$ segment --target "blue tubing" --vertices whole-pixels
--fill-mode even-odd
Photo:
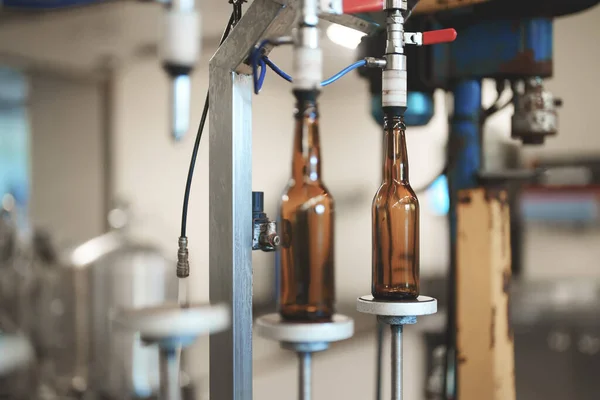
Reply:
[[[288,82],[292,82],[293,80],[291,76],[285,72],[266,56],[262,54],[262,50],[265,45],[269,43],[269,40],[263,40],[257,45],[251,53],[249,59],[253,73],[254,93],[258,94],[262,88],[266,74],[266,66],[272,69],[275,73]],[[321,86],[326,86],[335,82],[348,73],[356,69],[366,65],[366,60],[359,60],[327,79],[321,82]]]

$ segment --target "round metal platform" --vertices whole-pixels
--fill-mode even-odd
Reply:
[[[222,331],[228,328],[230,324],[230,312],[228,307],[224,304],[211,305],[207,304],[192,304],[184,308],[177,304],[166,304],[157,306],[137,309],[129,309],[118,312],[113,318],[114,323],[127,330],[138,332],[145,341],[158,341],[177,338],[193,338]]]
[[[302,323],[283,321],[279,314],[274,313],[259,317],[256,322],[257,330],[257,334],[263,337],[273,340],[290,344],[299,343],[327,343],[344,340],[352,337],[354,330],[354,321],[349,317],[338,314],[333,315],[332,322],[316,323]]]
[[[379,316],[396,317],[418,316],[434,314],[437,312],[437,299],[426,296],[418,296],[418,298],[413,300],[391,301],[378,300],[374,299],[372,295],[368,295],[357,298],[357,310],[360,312]]]

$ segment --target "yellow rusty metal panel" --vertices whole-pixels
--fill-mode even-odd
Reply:
[[[420,0],[415,9],[414,10],[414,14],[422,14],[433,13],[449,9],[454,8],[469,6],[474,4],[487,2],[491,0]]]
[[[509,214],[506,191],[479,188],[460,192],[457,208],[457,319],[458,397],[462,400],[515,400],[513,335],[509,322],[509,300],[508,287],[511,275],[510,252]]]

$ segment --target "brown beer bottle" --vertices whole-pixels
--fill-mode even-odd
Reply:
[[[281,234],[280,261],[279,313],[284,320],[308,322],[319,322],[331,320],[334,310],[335,289],[334,284],[334,201],[322,181],[316,91],[296,91],[297,107],[295,113],[295,128],[292,163],[292,176],[281,199],[279,214],[279,226]]]
[[[383,172],[383,181],[374,198],[372,209],[372,294],[376,299],[387,300],[396,300],[413,299],[419,296],[419,206],[417,197],[409,183],[409,174],[404,121],[402,114],[386,113],[384,117],[384,130],[385,138]]]

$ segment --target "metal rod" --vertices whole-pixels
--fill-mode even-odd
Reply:
[[[181,400],[181,394],[179,380],[179,362],[177,352],[173,349],[160,349],[159,352],[160,376],[160,400]]]
[[[391,330],[392,334],[391,339],[391,364],[392,386],[392,400],[402,400],[402,337],[403,325],[391,325]]]
[[[383,356],[382,358],[383,350],[384,328],[384,324],[378,321],[377,324],[377,338],[376,371],[376,389],[375,400],[381,400],[382,396],[382,366]]]
[[[299,366],[299,400],[311,400],[312,378],[312,362],[312,356],[310,352],[298,352]]]

